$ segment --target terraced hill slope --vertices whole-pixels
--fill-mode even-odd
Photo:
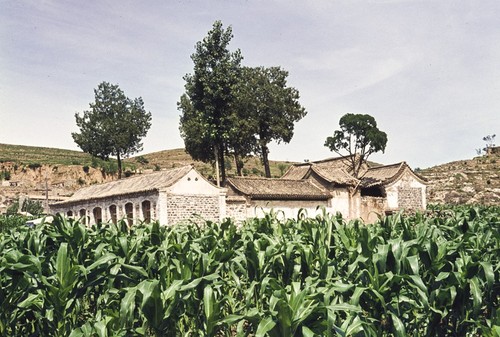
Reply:
[[[467,160],[456,161],[422,170],[419,173],[428,180],[429,184],[427,197],[429,203],[470,204],[479,204],[500,205],[500,155],[487,155]]]

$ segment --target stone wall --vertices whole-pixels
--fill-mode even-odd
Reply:
[[[376,197],[365,196],[361,197],[360,216],[362,220],[366,223],[373,223],[377,220],[379,215],[384,215],[386,207],[386,199],[382,197]]]
[[[167,210],[168,224],[174,224],[189,219],[195,220],[200,219],[214,221],[220,221],[219,195],[209,195],[205,196],[201,195],[167,195]]]
[[[225,217],[233,219],[236,223],[240,224],[241,223],[248,218],[247,213],[248,205],[247,207],[246,201],[226,201],[226,212]]]
[[[400,208],[411,209],[413,210],[418,209],[423,209],[422,190],[421,188],[407,187],[398,187],[398,204]]]
[[[426,185],[418,180],[410,171],[407,171],[395,182],[385,187],[387,198],[387,210],[393,211],[406,208],[414,210],[426,208]]]

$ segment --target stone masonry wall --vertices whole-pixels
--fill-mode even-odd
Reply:
[[[405,187],[398,187],[398,204],[400,208],[411,209],[423,209],[422,192],[421,188]]]
[[[214,221],[219,221],[220,217],[219,200],[219,195],[212,196],[192,195],[169,195],[167,198],[167,202],[168,224],[171,225],[189,219],[193,219],[195,220],[200,219]]]
[[[382,197],[363,196],[361,199],[361,205],[360,216],[365,223],[374,223],[378,219],[378,215],[384,215],[386,207],[386,199]]]
[[[247,220],[247,206],[245,202],[227,202],[226,205],[226,217],[231,218],[237,223],[242,223],[246,218]]]

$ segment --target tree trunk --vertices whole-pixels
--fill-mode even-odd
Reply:
[[[234,156],[237,173],[238,176],[243,176],[242,171],[244,165],[243,160],[241,160],[240,156],[235,153]]]
[[[219,161],[218,148],[216,145],[214,148],[215,166],[216,174],[216,178],[217,186],[220,187],[220,176]]]
[[[264,167],[265,173],[265,177],[270,178],[271,178],[271,174],[269,165],[269,161],[268,156],[269,150],[267,146],[265,145],[261,145],[262,159],[262,160]]]
[[[122,177],[122,162],[120,156],[120,152],[117,152],[117,156],[118,172],[118,179],[121,179]]]
[[[225,166],[225,162],[224,149],[220,149],[219,152],[219,160],[221,175],[221,186],[224,186],[226,178]]]

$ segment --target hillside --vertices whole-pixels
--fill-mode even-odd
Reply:
[[[4,213],[11,202],[21,197],[45,202],[47,198],[50,202],[64,199],[83,186],[110,181],[116,179],[116,161],[112,160],[107,162],[94,158],[83,152],[62,149],[4,144],[0,144],[0,213]],[[214,179],[215,174],[212,165],[193,160],[182,148],[151,153],[124,159],[124,176],[151,172],[156,170],[167,169],[192,164],[205,176],[210,179]],[[262,176],[264,170],[258,158],[249,158],[245,163],[244,174],[251,176]],[[271,172],[274,177],[280,177],[292,163],[271,161]],[[227,176],[232,176],[236,174],[231,161],[226,161]]]
[[[429,203],[470,204],[479,204],[500,205],[500,156],[492,154],[474,158],[469,160],[456,161],[436,166],[421,171],[418,173],[428,180],[429,184],[427,196]]]
[[[39,147],[18,145],[2,144],[0,142],[0,163],[5,162],[13,162],[18,164],[23,164],[30,165],[28,164],[65,165],[90,165],[92,161],[92,156],[83,152],[79,151],[68,150],[53,148]]]

